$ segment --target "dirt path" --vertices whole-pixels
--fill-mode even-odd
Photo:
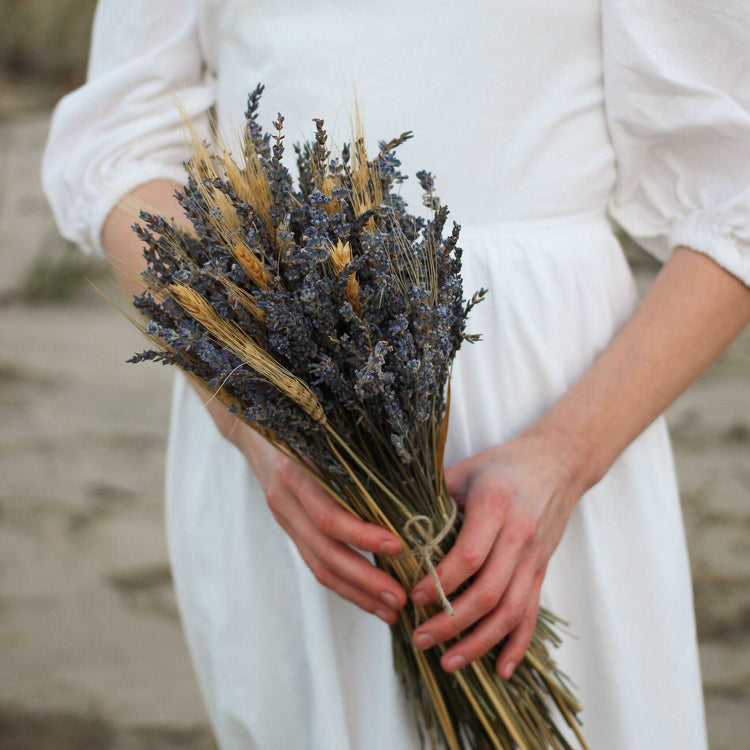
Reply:
[[[48,116],[18,116],[0,123],[0,299],[0,411],[0,674],[0,732],[2,748],[45,750],[49,748],[130,750],[213,747],[176,614],[166,556],[162,512],[162,472],[171,380],[168,370],[122,363],[142,342],[117,313],[88,288],[74,289],[68,301],[32,300],[49,296],[49,278],[30,286],[26,280],[41,249],[48,248],[47,265],[54,266],[57,281],[71,276],[40,189],[38,167]],[[750,335],[746,334],[668,413],[674,439],[693,566],[712,749],[733,750],[750,744]],[[637,263],[638,282],[644,289],[654,275],[653,265]]]

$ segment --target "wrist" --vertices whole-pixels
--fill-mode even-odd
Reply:
[[[561,475],[561,480],[568,489],[572,496],[579,497],[598,482],[605,474],[608,466],[597,454],[596,447],[590,439],[591,433],[582,426],[551,410],[524,430],[520,437],[534,438],[549,455],[554,455]]]
[[[244,422],[236,415],[229,412],[225,404],[215,398],[195,379],[191,377],[188,381],[199,395],[222,437],[230,443],[243,455],[254,471],[264,489],[266,485],[270,452],[276,449],[258,433]]]

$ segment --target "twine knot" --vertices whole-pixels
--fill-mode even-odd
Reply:
[[[419,557],[419,563],[415,571],[412,583],[412,589],[416,584],[424,567],[429,572],[433,579],[440,598],[440,602],[443,609],[451,617],[455,616],[455,612],[445,593],[432,560],[433,553],[455,524],[458,507],[451,497],[451,511],[450,515],[441,531],[435,536],[432,519],[425,515],[415,515],[408,520],[403,527],[403,536],[413,545],[411,549],[393,556],[396,560],[411,557]],[[412,528],[421,524],[423,541],[412,532]],[[419,611],[415,604],[415,629],[419,624]]]

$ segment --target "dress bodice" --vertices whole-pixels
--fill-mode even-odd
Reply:
[[[286,164],[294,172],[293,142],[313,138],[313,117],[323,117],[333,143],[348,141],[351,88],[356,85],[369,150],[408,129],[415,135],[397,151],[407,179],[400,189],[414,213],[423,209],[415,172],[425,168],[435,174],[438,193],[462,227],[607,213],[645,248],[663,260],[680,244],[702,252],[750,284],[750,78],[747,74],[747,39],[750,34],[750,7],[745,0],[707,0],[703,2],[620,0],[529,0],[523,3],[435,0],[279,0],[100,0],[95,20],[87,83],[62,99],[55,112],[43,166],[43,182],[63,234],[87,250],[101,253],[101,227],[116,201],[139,184],[162,177],[184,182],[185,138],[175,99],[208,131],[208,112],[215,106],[222,130],[241,125],[247,94],[259,83],[266,85],[258,118],[267,130],[279,112],[285,116]]]
[[[458,222],[471,224],[559,215],[604,208],[615,178],[613,149],[606,128],[602,71],[600,3],[595,0],[572,0],[568,2],[494,3],[478,0],[463,3],[429,0],[370,2],[355,0],[252,2],[227,0],[204,3],[201,25],[205,58],[215,79],[219,120],[240,122],[249,91],[260,81],[266,85],[259,119],[268,130],[279,111],[285,116],[288,167],[293,167],[292,142],[313,136],[312,116],[324,117],[334,143],[349,141],[349,101],[355,84],[370,153],[376,152],[378,139],[388,140],[406,129],[415,135],[399,149],[403,172],[410,176],[401,188],[412,210],[421,208],[420,188],[413,174],[421,168],[435,173],[438,192]]]

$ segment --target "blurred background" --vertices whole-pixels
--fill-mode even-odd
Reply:
[[[190,665],[173,596],[164,540],[162,481],[172,375],[166,368],[128,365],[123,361],[141,346],[140,336],[85,281],[106,285],[107,270],[59,238],[40,186],[39,166],[54,102],[83,81],[95,0],[0,0],[0,431],[0,747],[4,750],[135,750],[208,749],[214,747]],[[749,329],[668,412],[691,554],[711,750],[750,749],[750,334]],[[626,241],[628,255],[641,291],[647,290],[659,266]]]

